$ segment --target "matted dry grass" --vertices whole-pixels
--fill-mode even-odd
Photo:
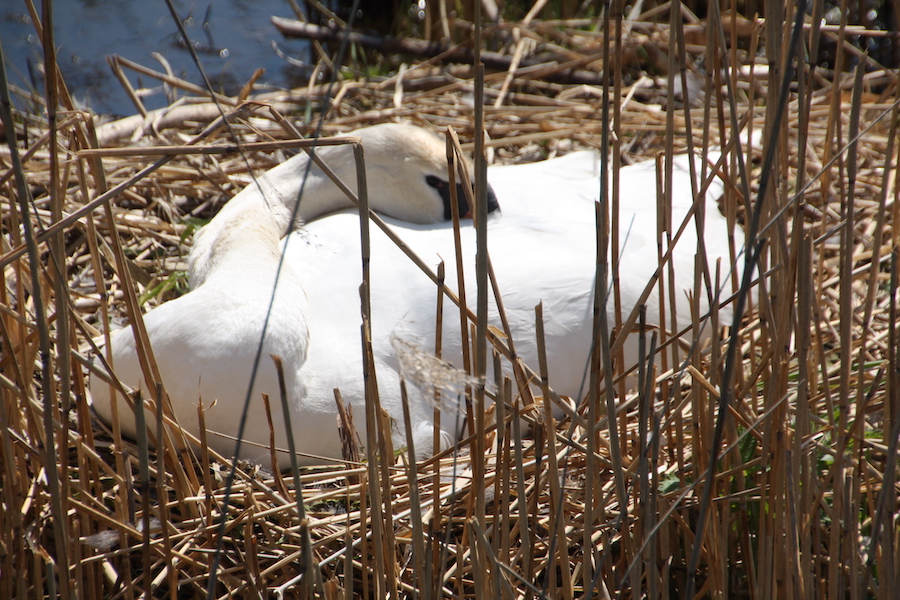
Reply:
[[[900,401],[896,295],[897,279],[897,72],[873,69],[864,77],[804,67],[794,85],[777,145],[768,141],[775,122],[778,86],[751,69],[733,75],[734,104],[726,102],[725,76],[696,80],[704,101],[690,107],[666,98],[671,81],[621,77],[653,66],[679,74],[668,50],[682,47],[691,63],[715,55],[742,64],[769,35],[789,35],[789,25],[750,29],[739,50],[720,51],[714,36],[670,42],[669,26],[644,15],[612,45],[611,64],[620,66],[607,94],[601,86],[549,83],[541,78],[555,69],[487,76],[484,126],[495,161],[529,161],[584,146],[600,147],[604,130],[611,132],[613,170],[621,161],[665,156],[693,148],[726,143],[735,119],[767,134],[751,152],[747,175],[754,191],[765,156],[777,149],[761,222],[766,227],[757,298],[737,331],[719,330],[705,353],[664,329],[654,331],[656,343],[669,342],[634,393],[621,378],[607,387],[602,373],[622,370],[607,360],[597,361],[578,418],[554,421],[545,402],[508,380],[497,382],[499,402],[488,410],[474,402],[469,436],[456,452],[416,465],[383,446],[364,463],[302,471],[299,478],[238,464],[224,504],[232,464],[171,431],[157,451],[121,437],[92,416],[87,400],[88,339],[100,335],[142,301],[144,311],[182,291],[191,229],[249,181],[249,171],[274,166],[295,136],[282,114],[308,135],[323,104],[324,85],[224,100],[231,128],[211,127],[220,111],[205,98],[186,98],[170,110],[100,126],[89,113],[63,109],[51,131],[44,115],[17,114],[15,130],[40,260],[28,249],[10,150],[3,148],[3,285],[0,289],[3,410],[0,482],[0,598],[196,597],[206,595],[214,555],[219,561],[213,597],[323,596],[328,598],[471,597],[482,598],[683,597],[693,579],[697,595],[719,598],[893,598],[898,584],[897,447]],[[343,81],[323,122],[326,133],[397,119],[473,137],[472,73],[427,65],[378,82]],[[584,69],[602,70],[602,34],[586,33],[579,22],[532,23],[523,37],[565,49]],[[721,206],[738,222],[747,224],[739,164],[732,156],[722,167],[729,186]],[[713,446],[719,458],[708,505],[702,495]],[[733,336],[740,361],[725,380],[724,355]],[[722,390],[730,395],[718,441],[715,422]],[[805,43],[836,33],[811,29]],[[615,420],[603,416],[614,392]],[[609,124],[604,123],[603,98],[610,97]],[[187,143],[217,149],[194,152]]]

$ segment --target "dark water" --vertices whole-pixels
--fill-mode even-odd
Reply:
[[[200,85],[202,80],[179,34],[164,0],[55,0],[54,5],[54,29],[58,63],[68,86],[78,102],[88,105],[97,112],[127,116],[137,112],[107,63],[106,55],[117,54],[157,71],[164,71],[162,64],[151,56],[156,51],[170,63],[173,74]],[[272,47],[273,40],[284,54],[305,62],[309,60],[307,41],[283,38],[270,22],[270,16],[295,17],[287,0],[206,0],[198,2],[175,0],[174,4],[199,55],[202,65],[217,91],[235,94],[258,67],[267,71],[257,82],[277,87],[291,87],[307,83],[308,70],[288,64]],[[41,45],[24,4],[18,0],[0,0],[0,38],[7,61],[7,75],[11,83],[20,87],[42,91],[41,66],[43,58]],[[168,103],[159,81],[125,69],[132,86],[147,88],[151,94],[142,100],[148,109],[160,108]]]

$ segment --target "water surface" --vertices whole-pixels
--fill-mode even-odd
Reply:
[[[156,51],[168,61],[173,74],[200,85],[203,81],[183,42],[164,0],[62,0],[54,2],[54,29],[58,63],[68,86],[78,102],[88,105],[98,112],[116,115],[128,115],[137,112],[107,63],[107,56],[116,54],[158,71],[164,71],[162,64],[151,55]],[[258,82],[276,87],[291,87],[305,84],[308,74],[305,69],[289,65],[271,46],[274,41],[285,55],[305,61],[310,60],[306,41],[283,38],[269,21],[273,15],[291,18],[295,16],[287,0],[209,0],[202,2],[175,0],[174,4],[199,55],[203,67],[218,91],[234,95],[258,67],[267,71]],[[0,4],[0,42],[7,59],[7,74],[12,84],[25,88],[41,87],[42,48],[24,3],[16,0],[3,0]],[[159,81],[126,69],[131,84],[148,95],[142,99],[148,109],[159,108],[169,103]]]

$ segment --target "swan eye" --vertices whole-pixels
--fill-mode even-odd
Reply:
[[[440,178],[434,175],[426,175],[426,183],[430,186],[437,189],[437,190],[446,189],[448,186],[447,182]]]
[[[426,175],[426,182],[429,186],[434,188],[440,195],[444,205],[444,220],[449,221],[452,217],[452,213],[450,187],[448,182],[435,175]],[[464,189],[461,183],[456,183],[457,195],[457,203],[460,215],[467,218],[471,217],[471,212],[468,205]],[[493,212],[499,209],[499,205],[492,187],[488,185],[487,196],[488,212]]]
[[[443,205],[443,219],[449,222],[452,218],[452,206],[451,208],[452,198],[450,192],[450,187],[448,182],[435,175],[426,175],[426,182],[430,187],[434,188],[441,198]],[[461,216],[468,213],[468,206],[465,200],[461,185],[457,185],[458,194],[457,201]]]

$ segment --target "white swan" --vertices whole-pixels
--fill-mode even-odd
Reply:
[[[358,298],[360,254],[323,279],[305,279],[290,263],[281,268],[274,300],[272,294],[280,260],[279,242],[291,225],[291,209],[300,189],[308,159],[304,152],[265,174],[233,198],[199,234],[190,257],[192,291],[153,310],[144,316],[147,332],[178,421],[187,430],[197,434],[197,402],[217,403],[204,414],[207,430],[236,436],[263,328],[269,318],[247,418],[241,456],[268,465],[269,429],[260,394],[269,394],[275,423],[283,425],[276,372],[270,354],[283,358],[291,414],[290,420],[299,452],[335,458],[341,457],[333,389],[340,388],[346,401],[354,406],[357,427],[364,433],[363,382],[360,359],[359,310],[344,314],[312,313],[305,290],[329,287],[331,278],[342,279]],[[449,215],[444,143],[418,127],[384,124],[355,132],[365,147],[370,205],[377,210],[419,223],[439,222]],[[348,200],[320,170],[312,167],[306,180],[299,215],[307,220],[350,204]],[[111,340],[114,369],[123,384],[145,388],[130,326],[114,333]],[[350,145],[319,148],[320,157],[355,191],[357,178]],[[382,405],[402,425],[398,375],[384,367],[378,369]],[[432,448],[431,408],[425,408],[415,395],[411,402],[418,449]],[[109,386],[94,376],[92,383],[93,406],[107,422],[112,416]],[[119,398],[118,410],[124,434],[134,435],[136,424],[126,404]],[[209,446],[227,456],[233,455],[234,441],[211,434]],[[276,426],[276,445],[286,448],[284,427]],[[346,330],[356,331],[356,339],[346,345],[334,341],[345,337]],[[396,428],[397,443],[406,445],[401,426]],[[322,460],[300,457],[300,464],[318,463]],[[278,460],[283,468],[291,463],[283,453]]]
[[[583,385],[591,346],[593,295],[596,264],[595,201],[599,195],[599,158],[595,152],[585,151],[541,163],[490,167],[487,176],[503,212],[491,215],[488,225],[489,251],[518,355],[532,368],[538,368],[534,307],[542,301],[550,383],[558,393],[577,399],[587,390]],[[394,368],[398,367],[390,341],[395,334],[429,351],[434,349],[436,286],[380,230],[371,229],[371,293],[374,353]],[[359,311],[352,282],[328,274],[350,269],[359,250],[355,213],[347,212],[309,223],[302,234],[292,234],[285,257],[304,281],[329,281],[328,285],[307,287],[312,318],[330,320]],[[626,319],[657,269],[656,214],[656,161],[648,161],[621,168],[619,291]],[[396,233],[427,263],[434,267],[442,258],[446,263],[446,286],[456,290],[456,263],[451,224],[446,223],[424,227],[386,218]],[[690,221],[672,253],[678,317],[676,332],[691,325],[688,292],[693,292],[697,238],[695,224]],[[728,227],[714,200],[723,194],[723,182],[714,178],[707,189],[705,244],[711,271],[720,258],[723,282],[731,270]],[[673,173],[672,220],[676,230],[694,203],[687,155],[676,157]],[[443,357],[459,366],[462,352],[457,309],[446,300],[443,322]],[[461,233],[468,302],[475,309],[475,233],[473,227],[462,227]],[[649,323],[658,323],[659,302],[656,285],[646,302]],[[336,345],[355,349],[356,329],[344,328]],[[626,368],[637,361],[637,340],[633,335],[626,345]],[[490,324],[501,328],[497,307],[490,297]],[[739,253],[743,246],[743,234],[739,229],[734,232],[734,245]],[[701,315],[710,309],[704,289],[699,302]],[[611,297],[606,316],[614,324],[614,308]],[[730,308],[722,308],[719,319],[730,319]],[[727,285],[722,300],[732,293]]]
[[[144,319],[180,423],[196,431],[196,401],[219,401],[206,415],[207,429],[234,435],[276,272],[279,239],[289,227],[288,204],[302,184],[300,156],[293,167],[277,166],[264,179],[272,209],[252,185],[229,202],[200,235],[191,256],[193,292],[153,310]],[[532,165],[492,167],[487,174],[504,210],[489,219],[489,248],[519,355],[533,368],[538,364],[534,335],[534,305],[543,302],[551,385],[560,393],[578,398],[590,352],[595,254],[594,202],[599,195],[597,154],[584,152]],[[276,295],[244,439],[267,446],[269,431],[259,398],[262,391],[279,398],[269,353],[280,354],[286,362],[293,434],[301,452],[330,457],[340,457],[332,389],[337,387],[355,408],[356,422],[362,429],[363,394],[359,324],[359,226],[356,211],[343,211],[309,222],[286,239],[285,269]],[[414,127],[391,126],[355,132],[365,139],[371,203],[399,218],[386,220],[427,263],[447,262],[447,285],[456,288],[452,226],[440,220],[447,204],[435,194],[434,177],[443,177],[443,145]],[[374,349],[382,404],[401,423],[397,360],[390,340],[396,334],[427,351],[433,349],[435,285],[373,226],[371,270]],[[655,164],[648,162],[622,168],[620,293],[625,311],[631,310],[657,266]],[[693,290],[696,232],[691,223],[673,252],[680,329],[690,323],[685,290]],[[729,271],[728,228],[713,200],[722,193],[722,183],[714,179],[707,192],[705,242],[710,263],[721,257],[723,274]],[[308,219],[346,204],[316,172],[307,180],[301,212]],[[125,382],[135,386],[141,380],[129,329],[113,337],[116,371]],[[676,228],[694,201],[685,157],[678,157],[673,175],[673,218]],[[461,351],[458,316],[448,301],[444,317],[444,357],[458,364]],[[430,410],[413,389],[417,449],[431,446]],[[329,162],[349,182],[355,182],[348,150],[322,150]],[[468,225],[461,230],[466,269],[474,266],[474,230]],[[110,412],[103,385],[92,386],[98,412],[108,420]],[[268,450],[243,444],[242,456],[265,463]],[[210,444],[223,454],[231,454],[234,442],[211,436]],[[648,300],[650,320],[659,312],[655,289]],[[409,224],[413,214],[426,215],[420,224]],[[501,326],[492,301],[491,324]],[[743,246],[741,231],[734,232],[736,248]],[[474,284],[474,273],[468,272],[467,286]],[[468,288],[470,303],[474,303],[474,287]],[[701,311],[706,309],[705,294],[701,294]],[[404,212],[404,203],[420,208]],[[442,422],[452,427],[453,415]]]

